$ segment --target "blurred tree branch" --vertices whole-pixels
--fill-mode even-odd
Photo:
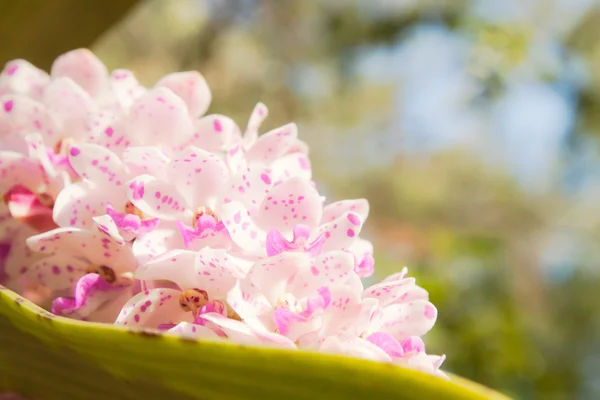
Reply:
[[[20,58],[26,59],[42,69],[49,69],[54,59],[60,54],[75,48],[91,46],[92,42],[122,17],[139,1],[135,0],[110,0],[96,1],[74,0],[0,0],[0,59],[2,65],[11,59]]]

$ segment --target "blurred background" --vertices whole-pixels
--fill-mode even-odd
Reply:
[[[407,265],[439,309],[439,322],[427,338],[429,353],[448,355],[444,368],[522,399],[600,399],[600,273],[598,241],[600,237],[600,0],[106,0],[98,3],[73,0],[0,0],[0,62],[23,57],[46,69],[58,54],[76,47],[90,46],[110,68],[131,68],[142,82],[151,86],[160,76],[175,70],[199,70],[208,80],[214,99],[210,112],[230,115],[243,127],[255,103],[262,100],[271,110],[264,131],[290,121],[298,122],[301,136],[311,147],[314,175],[329,200],[366,196],[373,207],[364,234],[375,243],[377,280]]]

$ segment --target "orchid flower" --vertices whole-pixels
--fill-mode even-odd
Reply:
[[[276,186],[263,197],[253,213],[237,201],[223,205],[219,210],[219,215],[228,230],[233,242],[247,253],[259,258],[278,254],[284,251],[296,250],[309,252],[314,254],[337,249],[350,251],[359,234],[368,213],[368,203],[364,200],[350,200],[334,203],[323,208],[322,203],[323,199],[307,180],[299,177],[293,177]]]
[[[54,300],[52,307],[53,313],[79,319],[90,319],[98,321],[110,321],[114,319],[124,303],[132,294],[133,279],[132,275],[138,263],[126,242],[102,222],[110,223],[110,217],[105,216],[104,221],[98,219],[89,230],[74,227],[58,228],[44,233],[29,237],[27,243],[31,250],[44,255],[41,259],[31,264],[25,273],[25,277],[34,279],[52,292],[54,297],[61,296]]]
[[[205,312],[205,308],[225,310],[223,300],[239,279],[246,275],[244,263],[230,256],[223,250],[217,250],[206,247],[198,252],[182,250],[169,252],[158,258],[139,267],[134,274],[135,278],[146,281],[159,280],[167,280],[177,285],[175,289],[157,288],[140,293],[127,302],[116,321],[117,324],[142,326],[156,328],[173,325],[183,322],[193,322],[199,317],[200,313]]]
[[[62,191],[56,200],[53,210],[53,218],[59,226],[66,226],[85,228],[94,224],[93,218],[107,213],[116,225],[120,236],[129,241],[154,229],[159,223],[159,219],[148,219],[127,200],[126,184],[132,174],[131,170],[135,170],[150,157],[154,160],[151,164],[153,173],[159,175],[166,164],[166,157],[154,149],[130,147],[123,152],[122,157],[124,161],[114,153],[98,145],[90,144],[80,144],[71,146],[69,157],[69,162],[77,173],[83,180],[70,185]],[[151,167],[146,166],[146,171]]]

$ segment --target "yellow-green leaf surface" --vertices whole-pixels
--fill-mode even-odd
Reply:
[[[135,331],[109,325],[79,322],[55,316],[0,286],[0,392],[16,392],[34,399],[70,400],[121,399],[212,399],[221,400],[238,399],[327,400],[342,399],[395,399],[399,400],[434,399],[508,399],[499,394],[474,383],[457,378],[447,381],[418,372],[390,365],[343,357],[306,352],[242,346],[231,343],[186,340],[152,331]]]

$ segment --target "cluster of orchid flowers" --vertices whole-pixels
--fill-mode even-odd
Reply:
[[[243,132],[232,119],[222,115],[205,115],[212,97],[204,77],[194,71],[169,74],[151,88],[142,87],[128,69],[110,72],[90,51],[79,49],[57,57],[49,75],[24,60],[10,61],[0,76],[0,246],[0,283],[59,315],[76,319],[158,330],[187,337],[342,354],[407,366],[444,377],[439,368],[445,357],[427,355],[421,337],[434,326],[438,311],[428,300],[428,293],[403,271],[365,289],[361,280],[374,272],[373,246],[358,236],[370,210],[365,199],[337,201],[326,205],[312,178],[307,145],[298,139],[296,124],[288,124],[258,136],[259,129],[269,110],[257,103]]]

